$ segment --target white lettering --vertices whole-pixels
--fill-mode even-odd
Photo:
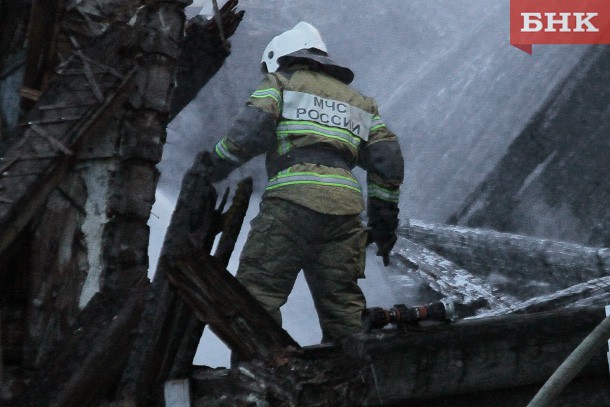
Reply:
[[[600,13],[574,13],[564,12],[558,13],[552,12],[548,12],[543,14],[546,18],[546,25],[542,22],[542,13],[521,13],[523,20],[523,26],[520,32],[539,32],[543,30],[547,32],[599,32],[599,29],[590,21]],[[575,17],[575,28],[571,29],[570,19],[571,15]],[[560,26],[558,31],[556,26]]]
[[[560,32],[570,32],[569,22],[569,18],[572,13],[559,13],[560,17],[559,19],[555,19],[556,13],[550,12],[552,13],[545,13],[547,20],[547,26],[544,31],[547,32],[556,32],[555,25],[561,25]]]
[[[523,16],[524,22],[523,29],[522,27],[521,32],[538,32],[543,29],[543,25],[542,21],[540,21],[542,17],[541,13],[521,13],[521,16]],[[536,19],[532,19],[535,17]]]
[[[599,32],[599,29],[593,25],[590,21],[593,17],[598,16],[598,13],[573,13],[576,18],[576,28],[572,31],[577,32]],[[583,28],[584,25],[588,29]],[[586,16],[586,18],[582,18]]]
[[[305,120],[348,130],[363,140],[368,140],[369,133],[372,122],[372,114],[362,109],[341,101],[319,97],[315,95],[302,92],[292,91],[284,91],[283,96],[284,101],[282,111],[282,116],[286,119],[291,120]]]

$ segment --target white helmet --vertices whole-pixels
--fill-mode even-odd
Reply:
[[[264,51],[261,62],[268,72],[275,72],[279,69],[278,59],[292,53],[300,50],[314,48],[327,54],[327,49],[318,30],[313,26],[306,22],[299,22],[295,27],[273,38]]]

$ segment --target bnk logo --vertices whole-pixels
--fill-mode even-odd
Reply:
[[[520,32],[539,32],[543,30],[546,32],[599,32],[599,29],[592,24],[591,19],[599,15],[598,13],[522,13],[524,24]],[[543,22],[542,14],[547,18]],[[571,17],[574,17],[572,25]]]
[[[532,54],[532,44],[610,44],[610,0],[511,0],[510,7],[510,41],[513,46]]]

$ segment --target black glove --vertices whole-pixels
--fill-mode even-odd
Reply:
[[[228,161],[222,159],[217,156],[206,151],[202,151],[197,155],[193,169],[195,171],[200,175],[208,178],[210,182],[217,182],[226,178],[236,167],[235,165]]]
[[[368,226],[370,229],[368,237],[367,245],[373,242],[376,243],[378,250],[377,255],[383,257],[384,266],[389,266],[389,254],[397,240],[396,230],[398,226],[398,215],[399,211],[397,203],[389,202],[374,198],[369,198],[368,203]]]

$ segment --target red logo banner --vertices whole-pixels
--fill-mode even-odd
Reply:
[[[510,44],[530,54],[532,53],[532,44],[610,44],[610,0],[510,0]]]

